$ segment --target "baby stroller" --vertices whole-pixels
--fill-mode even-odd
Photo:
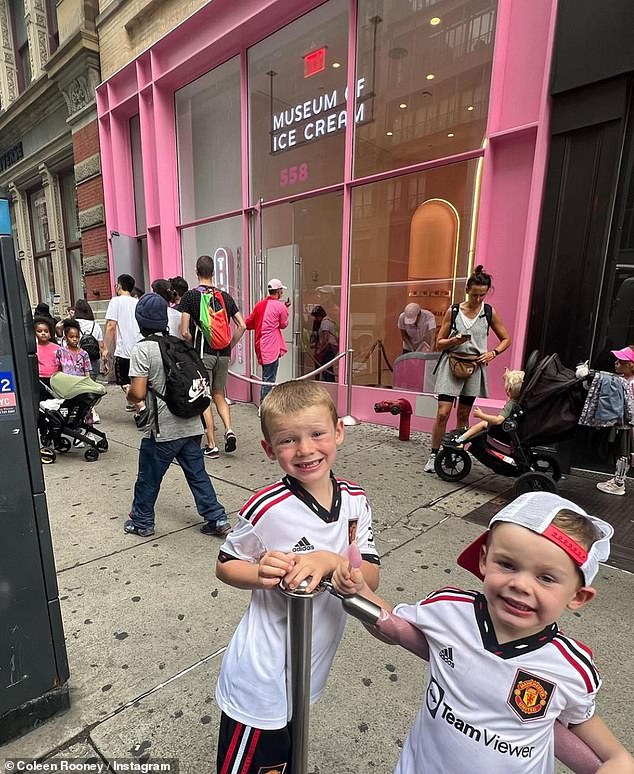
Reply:
[[[89,413],[105,393],[105,388],[88,377],[70,375],[59,372],[53,375],[50,380],[50,389],[41,383],[44,390],[51,395],[50,399],[39,402],[38,425],[41,445],[40,454],[42,464],[50,464],[56,461],[56,452],[66,453],[73,447],[72,439],[83,442],[87,447],[83,455],[87,462],[98,461],[99,453],[108,451],[108,441],[105,433],[86,423],[86,419]]]
[[[460,481],[468,475],[472,467],[471,455],[498,474],[516,479],[514,486],[515,496],[531,491],[541,490],[555,493],[562,470],[559,454],[553,444],[571,436],[577,426],[587,394],[585,378],[577,378],[575,372],[563,366],[556,353],[542,358],[536,350],[531,354],[526,365],[524,382],[516,407],[510,417],[499,426],[495,426],[475,436],[462,447],[452,446],[451,438],[446,441],[436,457],[435,471],[441,479],[450,482]]]

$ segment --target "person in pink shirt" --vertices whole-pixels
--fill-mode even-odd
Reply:
[[[279,360],[287,351],[282,332],[288,324],[290,300],[280,301],[286,288],[278,278],[272,278],[268,284],[268,296],[257,303],[246,320],[246,329],[255,331],[255,350],[258,361],[262,367],[262,380],[271,384],[261,387],[260,403],[272,388],[276,380],[279,364]]]
[[[59,370],[59,363],[56,357],[57,350],[61,348],[53,341],[54,334],[53,325],[53,321],[47,318],[35,316],[34,321],[34,329],[37,341],[37,355],[39,380],[43,384],[50,387],[50,377]],[[45,400],[51,397],[45,388],[41,386],[40,391],[40,400]]]

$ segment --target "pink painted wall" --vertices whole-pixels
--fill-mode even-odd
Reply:
[[[147,199],[148,245],[151,278],[180,272],[181,262],[173,91],[320,4],[319,0],[214,0],[97,88],[107,228],[133,234],[134,209],[127,123],[131,114],[140,111],[142,144],[144,149],[143,172]],[[504,366],[519,366],[522,361],[548,148],[549,128],[548,82],[557,0],[499,0],[495,55],[493,65],[487,143],[484,156],[475,263],[483,263],[494,276],[495,293],[490,298],[509,329],[514,342],[511,351],[493,364],[490,376],[493,399],[503,399],[499,381]],[[373,403],[402,393],[355,387],[353,399],[354,412],[363,419],[395,425],[397,421],[389,415],[374,415]],[[242,145],[247,158],[246,92],[242,94],[243,110]],[[354,82],[354,35],[349,36],[349,82]],[[248,288],[248,232],[246,215],[244,219],[244,263]],[[346,140],[346,180],[350,178],[352,148],[351,137]],[[429,419],[414,417],[414,428],[430,428]],[[343,276],[347,276],[348,253],[345,239],[342,258]],[[247,172],[243,169],[243,207],[247,206],[246,190]],[[341,303],[343,335],[345,331],[346,298]],[[338,389],[340,409],[344,410],[345,389]],[[347,184],[345,220],[349,222],[349,188]],[[248,389],[240,385],[239,398],[247,398]],[[356,3],[350,0],[350,17],[354,18]]]

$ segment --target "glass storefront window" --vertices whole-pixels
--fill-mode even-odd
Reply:
[[[473,238],[472,221],[479,160],[430,169],[422,173],[394,178],[354,189],[352,201],[350,314],[350,340],[354,353],[354,384],[392,386],[394,361],[403,351],[398,319],[406,304],[414,302],[435,318],[436,330],[440,325],[445,311],[452,302],[464,298],[466,279],[469,273]],[[418,390],[424,389],[422,373]],[[406,390],[407,384],[394,384]]]
[[[242,158],[240,112],[241,97],[240,90],[240,57],[235,57],[176,92],[176,115],[181,222],[185,223],[213,215],[242,208]]]
[[[183,275],[191,287],[196,287],[195,264],[200,255],[210,255],[214,260],[215,269],[214,276],[217,287],[229,293],[234,299],[241,313],[246,317],[248,313],[244,306],[247,295],[244,286],[245,268],[243,262],[243,220],[241,215],[185,229],[181,232],[181,238],[183,261]],[[246,373],[246,348],[248,341],[244,336],[232,351],[231,369],[239,373]]]
[[[84,284],[82,268],[81,239],[81,234],[79,226],[78,207],[75,181],[73,173],[60,176],[60,186],[62,202],[62,213],[64,225],[66,248],[67,269],[70,282],[71,302],[84,297]]]
[[[364,79],[365,87],[357,99],[354,174],[359,177],[481,147],[486,130],[497,0],[441,0],[437,2],[395,3],[390,0],[360,0],[358,18],[357,79]]]
[[[135,210],[135,226],[137,235],[147,234],[147,227],[144,184],[142,164],[142,153],[140,123],[140,116],[137,114],[131,118],[129,123],[130,133],[131,160],[132,164],[133,187]]]
[[[41,188],[28,196],[32,235],[38,294],[38,300],[47,302],[52,309],[55,292],[55,287],[52,258],[50,248],[49,224],[45,193]]]
[[[60,177],[60,185],[62,197],[62,210],[64,222],[66,241],[71,244],[80,242],[81,236],[79,225],[78,208],[74,175],[71,173]]]
[[[29,197],[29,201],[34,243],[34,250],[35,254],[49,251],[49,240],[50,242],[48,215],[45,195],[43,189],[32,193]]]
[[[250,199],[253,204],[261,197],[268,201],[343,181],[344,163],[348,21],[347,0],[331,0],[249,49],[248,54],[251,163],[251,181]]]
[[[36,275],[38,295],[38,300],[47,303],[52,310],[54,307],[55,285],[54,281],[52,260],[50,254],[36,259],[35,260]]]
[[[263,209],[263,236],[264,276],[259,277],[259,287],[263,287],[271,277],[279,277],[288,288],[286,295],[291,299],[291,321],[284,334],[289,352],[280,362],[280,380],[306,374],[331,359],[338,352],[341,278],[341,263],[343,211],[343,194],[338,192]],[[319,378],[334,381],[337,369],[337,365]]]

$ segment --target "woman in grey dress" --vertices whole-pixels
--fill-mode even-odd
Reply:
[[[437,415],[432,429],[431,454],[424,468],[424,472],[434,472],[435,457],[440,447],[453,405],[457,401],[457,423],[459,428],[466,428],[469,423],[469,415],[476,397],[488,397],[487,372],[486,365],[511,346],[511,338],[496,311],[492,308],[489,315],[485,299],[491,287],[491,277],[479,264],[467,281],[467,300],[459,305],[459,309],[452,327],[452,307],[446,311],[437,339],[437,349],[444,353],[439,360],[436,384],[438,399]],[[453,354],[478,355],[477,361],[480,365],[471,376],[465,379],[456,378],[450,370],[448,352]],[[500,341],[494,349],[487,350],[489,326]]]

